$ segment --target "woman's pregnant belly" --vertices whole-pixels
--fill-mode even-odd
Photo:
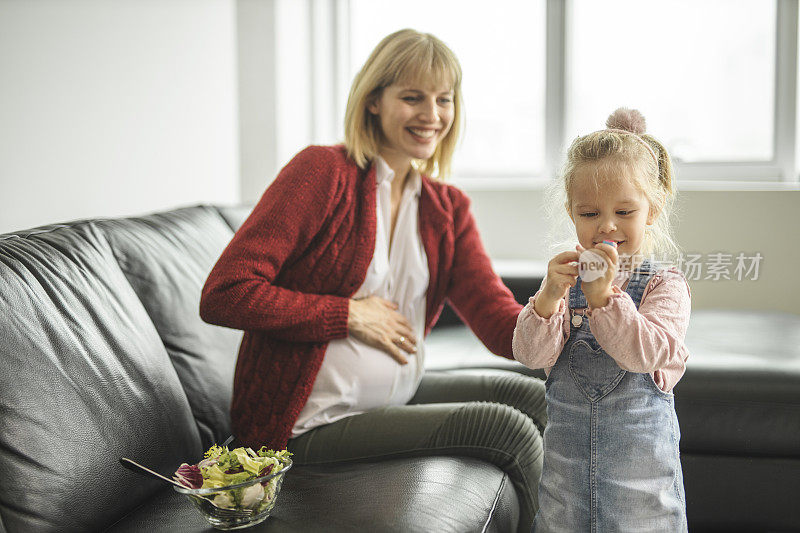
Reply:
[[[407,403],[414,394],[421,378],[419,363],[422,354],[407,354],[408,364],[401,365],[385,352],[367,345],[353,338],[349,337],[330,342],[326,351],[325,358],[316,379],[310,396],[295,425],[295,433],[350,416],[390,405],[401,405]],[[425,349],[419,345],[418,350]]]

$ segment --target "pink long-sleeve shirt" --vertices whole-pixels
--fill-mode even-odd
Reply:
[[[683,375],[689,353],[684,343],[691,307],[691,293],[684,276],[675,268],[655,273],[644,291],[638,311],[630,296],[621,289],[630,276],[629,272],[618,273],[612,285],[612,293],[606,306],[586,311],[592,333],[605,352],[615,360],[621,369],[637,373],[650,373],[658,387],[665,392],[670,392]],[[530,300],[518,317],[513,339],[513,352],[516,359],[530,368],[543,368],[548,375],[570,335],[570,313],[567,296],[559,304],[559,308],[548,320],[539,316],[534,309],[534,304],[541,291],[540,289]]]

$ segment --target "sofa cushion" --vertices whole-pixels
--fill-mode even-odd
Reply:
[[[693,314],[686,342],[690,352],[686,375],[675,388],[676,404],[682,432],[681,449],[685,452],[800,458],[800,316],[785,313],[736,311],[700,311]]]
[[[86,222],[0,236],[0,306],[4,314],[0,327],[0,360],[4,366],[0,378],[0,473],[0,509],[5,527],[12,531],[95,531],[144,502],[158,483],[121,470],[118,457],[129,456],[166,471],[185,458],[201,454],[200,438],[186,396],[152,321],[122,272],[105,237],[94,223]]]
[[[231,399],[234,367],[242,332],[207,324],[200,319],[198,312],[201,289],[212,267],[234,234],[215,208],[199,206],[141,217],[101,221],[97,224],[105,233],[123,272],[150,316],[176,369],[196,420],[203,448],[224,441],[231,433],[229,410]]]
[[[681,453],[686,495],[687,514],[690,532],[744,533],[761,532],[797,532],[800,524],[800,507],[797,503],[800,492],[800,458],[734,456],[726,454],[707,454]]]
[[[517,495],[508,477],[500,470],[489,463],[466,457],[424,457],[390,460],[373,463],[352,463],[328,466],[296,467],[289,471],[271,516],[263,523],[248,530],[254,533],[379,531],[384,532],[510,532],[516,529],[519,512]],[[156,496],[153,500],[122,519],[109,531],[115,533],[149,531],[201,531],[207,528],[206,522],[184,496],[168,488]]]

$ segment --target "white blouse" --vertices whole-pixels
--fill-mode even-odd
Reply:
[[[398,304],[398,311],[408,319],[418,340],[416,354],[406,354],[409,364],[401,365],[383,351],[366,345],[350,336],[330,342],[310,395],[292,430],[293,438],[319,426],[385,406],[406,404],[415,394],[424,370],[424,348],[423,339],[425,320],[426,296],[429,280],[427,259],[418,227],[418,209],[421,190],[421,175],[412,169],[401,198],[393,238],[391,238],[391,185],[396,174],[381,157],[375,159],[377,188],[377,230],[374,253],[364,281],[353,297],[360,298],[375,295]]]

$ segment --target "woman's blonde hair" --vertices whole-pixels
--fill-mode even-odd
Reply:
[[[384,88],[399,82],[417,82],[422,80],[451,85],[453,93],[454,117],[450,130],[439,143],[434,153],[429,159],[416,162],[417,169],[425,175],[443,178],[448,175],[462,123],[461,67],[454,53],[439,38],[427,33],[421,33],[411,29],[403,29],[387,36],[378,44],[354,79],[349,96],[345,116],[345,145],[349,154],[361,168],[366,168],[377,155],[384,138],[379,118],[368,111],[366,107],[380,97]]]
[[[645,133],[645,118],[637,111],[620,107],[606,121],[607,129],[598,131],[576,138],[568,149],[566,162],[556,187],[549,194],[551,200],[555,200],[551,205],[562,205],[569,213],[572,205],[572,187],[577,172],[587,165],[601,166],[617,171],[630,170],[627,174],[634,178],[634,186],[643,193],[648,200],[654,222],[646,229],[641,254],[652,257],[665,264],[675,264],[680,251],[673,238],[670,224],[675,195],[674,176],[671,158],[662,143],[652,136]],[[599,188],[603,184],[595,183]],[[611,172],[617,175],[621,172]]]

